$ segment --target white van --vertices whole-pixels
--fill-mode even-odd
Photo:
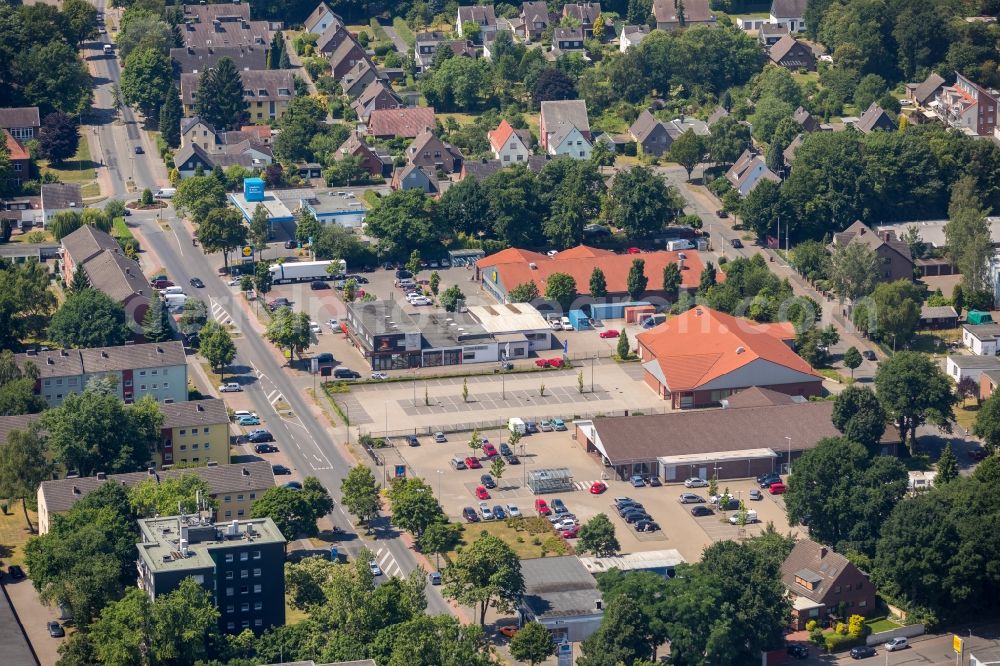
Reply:
[[[161,188],[156,191],[153,197],[160,199],[169,199],[173,198],[176,194],[176,188]]]
[[[523,419],[516,417],[509,418],[508,427],[511,433],[515,433],[519,435],[527,435],[527,428]]]
[[[746,524],[750,524],[758,522],[759,519],[756,511],[751,509],[746,511]],[[739,513],[733,513],[729,518],[729,522],[733,525],[739,524]]]
[[[181,310],[185,304],[188,297],[184,293],[178,294],[170,294],[165,296],[165,302],[169,310]]]
[[[574,330],[572,324],[569,318],[565,316],[560,318],[560,323],[563,330],[568,331]]]
[[[161,295],[165,296],[179,294],[183,294],[184,292],[182,287],[174,285],[160,290]]]
[[[679,240],[672,240],[667,243],[667,249],[670,251],[674,251],[692,249],[695,247],[689,240],[683,239]]]

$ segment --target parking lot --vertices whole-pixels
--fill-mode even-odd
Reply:
[[[521,460],[521,465],[508,465],[496,488],[489,490],[489,507],[515,503],[524,515],[534,515],[534,495],[524,482],[529,471],[547,468],[567,467],[572,474],[574,491],[540,496],[550,503],[555,498],[560,498],[582,523],[600,513],[608,515],[615,527],[622,552],[635,552],[673,548],[689,561],[699,560],[703,548],[715,541],[757,535],[769,521],[783,534],[789,531],[783,508],[766,493],[761,501],[747,501],[747,508],[756,510],[761,522],[746,526],[742,535],[739,527],[728,523],[732,511],[694,519],[690,512],[692,504],[680,504],[677,497],[683,492],[693,492],[707,498],[707,488],[689,490],[680,485],[634,488],[626,481],[604,480],[609,489],[598,496],[589,492],[591,484],[602,479],[603,468],[595,458],[587,454],[571,436],[572,425],[567,423],[571,431],[539,433],[522,438],[515,452]],[[489,473],[490,461],[481,460],[482,469],[454,470],[449,462],[452,457],[474,455],[468,445],[469,433],[450,433],[446,443],[435,443],[432,437],[419,437],[419,447],[408,447],[400,440],[398,449],[387,458],[387,467],[395,457],[406,463],[410,471],[429,482],[451,520],[461,521],[463,507],[478,508],[479,502],[474,493],[482,474]],[[613,505],[614,497],[630,497],[641,503],[661,529],[651,533],[639,533],[619,516]],[[750,489],[756,486],[752,479],[720,483],[720,490],[728,489],[734,496],[746,498]],[[480,433],[498,448],[501,441],[507,441],[508,433],[492,430]]]

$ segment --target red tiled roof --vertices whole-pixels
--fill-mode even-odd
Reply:
[[[795,337],[794,329],[790,323],[760,324],[713,310],[704,306],[698,306],[636,337],[638,342],[652,353],[672,391],[694,389],[758,360],[762,360],[811,376],[818,377],[811,367],[785,343]]]
[[[496,151],[503,147],[514,132],[513,128],[504,118],[500,123],[495,130],[488,131],[488,136],[492,149]]]
[[[8,130],[4,129],[3,131],[5,136],[7,149],[11,160],[29,160],[30,156],[26,148],[13,137]]]
[[[661,288],[663,268],[669,263],[677,263],[679,259],[678,252],[659,251],[637,254],[616,254],[612,252],[581,245],[561,252],[551,257],[522,249],[510,248],[478,260],[477,267],[481,269],[495,270],[499,281],[505,289],[509,290],[520,284],[533,281],[540,293],[544,293],[548,277],[554,273],[566,273],[573,277],[576,282],[578,293],[584,295],[589,293],[590,277],[594,268],[600,268],[605,275],[608,292],[612,294],[627,292],[627,276],[634,259],[642,259],[645,263],[645,271],[649,289],[654,291]],[[703,266],[697,254],[690,251],[685,256],[681,288],[693,289],[698,287]],[[725,279],[720,272],[719,279]]]
[[[412,108],[389,109],[377,109],[372,111],[369,118],[368,127],[369,134],[376,136],[390,136],[414,138],[427,129],[433,130],[435,126],[435,113],[433,108],[421,107],[410,107]]]

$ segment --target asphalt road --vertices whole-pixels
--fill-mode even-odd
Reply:
[[[237,354],[233,367],[256,411],[267,419],[269,428],[293,465],[308,475],[316,476],[339,503],[330,518],[346,534],[340,544],[345,551],[356,554],[363,546],[376,553],[385,572],[404,575],[418,567],[417,560],[398,532],[385,520],[378,524],[374,540],[355,534],[349,517],[340,506],[340,483],[352,465],[336,448],[335,443],[346,441],[346,429],[332,429],[312,417],[307,400],[275,358],[272,347],[248,326],[243,326],[245,334],[236,339]],[[147,135],[141,131],[131,110],[122,110],[123,125],[115,125],[110,88],[119,79],[120,71],[116,58],[103,57],[101,41],[88,50],[86,56],[98,58],[93,125],[86,128],[86,132],[95,132],[101,149],[101,162],[107,167],[114,196],[134,196],[144,187],[157,188],[166,185],[165,170]],[[137,211],[128,221],[131,226],[140,228],[148,249],[155,253],[175,282],[186,286],[191,277],[201,277],[206,286],[196,295],[212,305],[217,317],[243,319],[233,302],[233,291],[218,277],[215,267],[199,249],[192,246],[192,237],[186,226],[176,217],[172,208],[166,208],[159,214]],[[427,587],[428,612],[448,614],[451,610],[436,588]],[[288,404],[294,417],[282,418],[273,406],[281,397]],[[143,146],[143,154],[135,154],[135,145]],[[104,0],[97,0],[96,6],[103,11]]]

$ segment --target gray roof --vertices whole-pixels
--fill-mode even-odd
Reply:
[[[582,3],[566,3],[563,7],[563,16],[572,17],[586,24],[593,23],[601,13],[601,4],[598,2],[586,2]]]
[[[722,401],[727,408],[734,409],[792,404],[802,402],[801,398],[763,387],[754,386],[737,393]]]
[[[476,5],[474,6],[460,6],[458,9],[458,19],[461,23],[472,22],[483,24],[489,26],[495,26],[496,22],[496,17],[493,5]]]
[[[643,110],[636,120],[629,128],[629,132],[635,140],[641,143],[661,124],[659,120],[655,118],[649,110]]]
[[[164,418],[163,428],[188,427],[229,423],[229,417],[226,404],[222,399],[195,400],[184,402],[164,403],[159,406]]]
[[[110,474],[103,478],[99,476],[90,476],[74,479],[61,479],[54,481],[42,481],[40,492],[50,513],[60,513],[70,510],[78,501],[109,481],[131,487],[138,485],[147,479],[170,479],[193,473],[206,481],[211,495],[238,492],[242,490],[266,490],[274,486],[274,473],[271,469],[271,463],[264,460],[233,465],[214,465],[163,470],[156,472],[130,472],[126,474]]]
[[[203,5],[189,4],[183,5],[183,21],[179,28],[181,39],[185,46],[207,47],[212,46],[259,45],[264,46],[270,44],[271,36],[268,21],[250,20],[249,4],[221,3]]]
[[[970,324],[964,324],[962,328],[978,339],[981,340],[993,338],[1000,338],[1000,323],[987,323],[978,325]],[[951,314],[936,315],[942,317],[953,316],[957,316],[953,308],[949,306],[944,306],[951,310]],[[921,318],[925,318],[924,311],[925,307],[921,309]]]
[[[935,72],[932,72],[923,82],[916,86],[913,92],[913,97],[917,104],[923,105],[932,100],[935,96],[937,92],[945,83],[945,79]]]
[[[521,570],[525,586],[522,601],[538,619],[597,615],[602,613],[597,608],[597,602],[602,598],[595,579],[576,556],[562,556],[521,560]]]
[[[821,602],[825,595],[829,592],[840,575],[846,570],[854,567],[847,558],[827,547],[807,539],[797,542],[781,567],[782,584],[796,595],[803,596],[817,602]],[[812,590],[796,583],[796,577],[816,584]]]
[[[803,51],[803,57],[807,58],[807,62],[792,61],[792,64],[805,66],[809,66],[815,59],[807,46],[793,37],[786,34],[769,48],[768,53],[770,59],[776,63],[780,63],[784,59],[797,47],[801,47]]]
[[[212,550],[243,546],[249,537],[256,544],[286,544],[286,540],[270,517],[212,523],[207,514],[180,515],[154,517],[137,520],[141,535],[140,542],[136,544],[141,561],[140,565],[152,572],[180,574],[184,572],[199,573],[203,570],[214,568],[220,555],[213,557]],[[182,553],[179,548],[179,537],[183,527],[187,529],[188,549]]]
[[[26,617],[19,620],[10,601],[10,595],[4,590],[0,597],[0,662],[6,666],[35,666],[39,663],[23,629],[23,621],[36,621],[35,617]]]
[[[357,44],[353,38],[343,25],[335,23],[329,26],[319,37],[316,44],[316,49],[323,53],[333,53],[345,43]]]
[[[803,107],[799,106],[795,111],[793,115],[793,120],[800,125],[808,132],[812,132],[819,129],[819,125],[813,116]]]
[[[11,431],[18,430],[22,431],[26,430],[41,417],[41,414],[26,414],[24,415],[0,416],[0,444],[4,444]]]
[[[41,185],[41,198],[43,210],[50,211],[54,211],[72,208],[83,209],[83,200],[81,192],[81,186],[77,184],[51,183]],[[75,206],[70,206],[71,202]]]
[[[894,131],[897,127],[896,122],[876,102],[872,102],[869,107],[854,126],[859,131],[866,134],[876,130],[881,130]]]
[[[342,26],[342,19],[330,9],[328,5],[324,2],[320,2],[314,10],[304,22],[304,28],[308,31],[312,32],[322,18],[328,14],[332,16],[334,20],[333,25],[339,22]]]
[[[949,305],[941,306],[928,306],[922,306],[920,315],[921,319],[957,318],[958,314],[955,309],[955,308]],[[1000,332],[1000,328],[998,328],[998,332]]]
[[[715,22],[715,16],[711,10],[709,0],[687,0],[683,3],[685,20],[689,23]],[[657,22],[678,23],[678,10],[674,0],[654,0],[652,10]]]
[[[248,102],[289,101],[294,97],[294,73],[290,70],[242,70],[240,75],[244,91],[252,91],[252,95],[244,95],[244,100]],[[181,74],[181,94],[183,103],[189,106],[195,104],[195,93],[197,93],[199,74]]]
[[[91,225],[84,225],[63,238],[61,242],[64,253],[69,255],[73,263],[78,265],[87,262],[105,250],[120,251],[120,245],[113,237]]]
[[[10,108],[0,108],[0,127],[5,129],[31,127],[36,128],[40,127],[40,119],[38,107],[12,107]]]
[[[533,23],[537,22],[543,22],[548,25],[550,18],[547,3],[543,1],[530,1],[528,2],[523,2],[521,6],[521,14],[531,29],[534,29]]]
[[[965,354],[956,354],[948,357],[949,361],[955,364],[959,369],[966,370],[991,370],[996,371],[1000,370],[1000,357]]]
[[[135,295],[148,300],[153,289],[148,285],[146,279],[142,274],[138,262],[127,257],[120,249],[116,251],[104,251],[84,264],[84,268],[90,281],[91,286],[103,292],[113,300],[123,303]]]
[[[36,364],[41,378],[61,377],[129,369],[142,369],[184,365],[186,361],[182,343],[178,341],[86,349],[57,350],[16,354],[15,359],[19,367],[23,367],[29,362]]]
[[[348,303],[347,308],[361,323],[365,330],[372,335],[382,335],[390,333],[419,333],[421,329],[412,316],[403,311],[397,302],[393,300],[384,300],[380,301]]]
[[[834,244],[841,245],[856,242],[863,243],[871,249],[877,251],[883,246],[890,248],[907,260],[912,261],[912,255],[908,244],[897,237],[894,231],[881,229],[877,232],[873,231],[862,222],[858,220],[842,232],[834,234]]]
[[[192,46],[170,49],[170,56],[174,63],[176,71],[180,74],[202,72],[215,67],[223,57],[231,58],[238,70],[262,70],[266,68],[266,47],[259,45],[235,45],[233,46]]]
[[[725,108],[721,106],[717,106],[713,111],[708,117],[706,123],[707,125],[711,126],[723,118],[729,116],[729,112]]]
[[[780,18],[803,18],[808,0],[772,0],[772,4],[770,10],[770,15]]]
[[[541,103],[541,115],[545,117],[545,125],[548,132],[556,132],[556,126],[560,124],[570,124],[585,133],[590,131],[589,119],[585,100],[576,100],[546,101]]]

